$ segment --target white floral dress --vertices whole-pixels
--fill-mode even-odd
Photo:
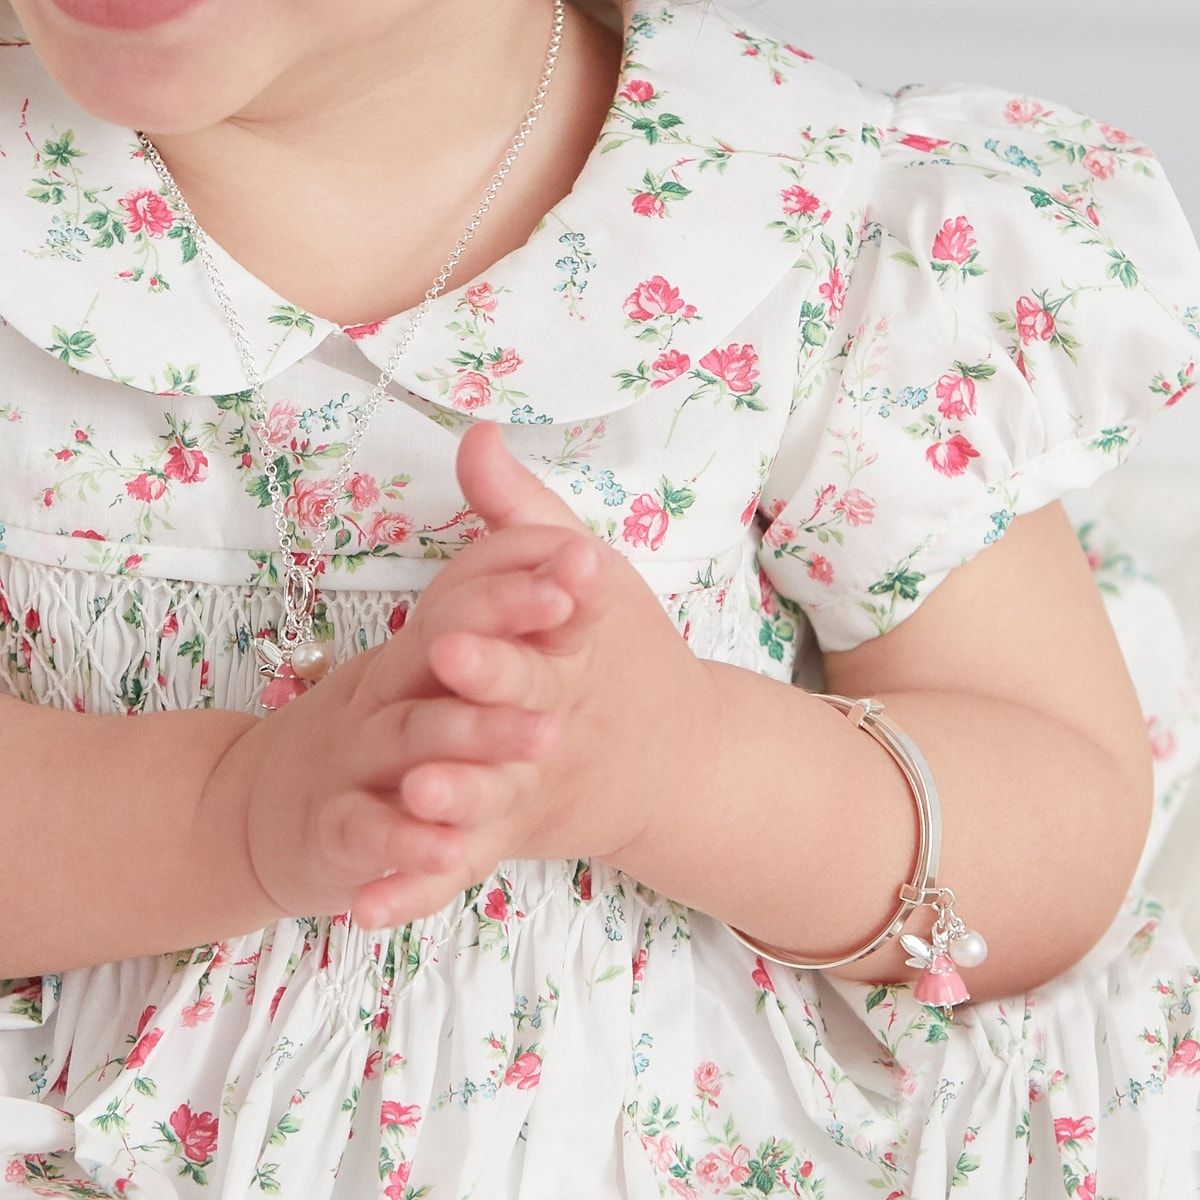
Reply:
[[[952,569],[1000,537],[1011,520],[1119,465],[1150,416],[1191,391],[1199,348],[1200,255],[1150,151],[1123,132],[1055,105],[972,87],[876,94],[785,44],[698,6],[626,0],[627,55],[610,116],[576,186],[519,250],[437,300],[372,428],[340,506],[317,615],[344,658],[387,637],[444,562],[481,533],[453,480],[456,439],[473,420],[502,422],[509,446],[640,570],[696,653],[784,679],[812,679],[817,649],[846,650],[897,625]],[[717,923],[595,862],[510,862],[439,914],[381,935],[339,917],[304,917],[213,945],[0,984],[0,1195],[438,1200],[730,1197],[1184,1200],[1194,1183],[1200,1064],[1200,966],[1169,913],[1138,890],[1088,960],[1038,992],[967,1009],[949,1023],[900,986],[873,987],[765,966]],[[16,35],[0,52],[0,688],[25,701],[102,714],[220,706],[252,711],[258,678],[250,640],[279,621],[278,557],[238,359],[184,225],[129,132],[96,122],[63,98]],[[341,328],[298,309],[217,253],[269,389],[269,437],[301,536],[328,489],[350,422],[407,320]],[[1142,697],[1158,766],[1158,841],[1200,749],[1197,706],[1172,609],[1134,560],[1090,519],[1079,527]],[[19,853],[41,855],[52,888],[56,849],[22,830]],[[113,871],[137,871],[137,844]]]

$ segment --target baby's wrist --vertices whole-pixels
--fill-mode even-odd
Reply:
[[[187,840],[194,850],[199,886],[211,889],[218,880],[238,923],[248,930],[263,927],[289,914],[273,899],[263,879],[254,846],[254,826],[263,822],[263,814],[254,810],[266,802],[269,790],[263,781],[265,720],[249,717],[232,728],[232,736],[213,762],[212,769],[204,782],[193,815]]]

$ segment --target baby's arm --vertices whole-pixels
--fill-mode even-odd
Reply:
[[[559,529],[519,532],[524,561],[515,561],[502,538],[488,538],[461,555],[429,587],[407,625],[388,643],[341,666],[311,691],[263,720],[230,711],[195,711],[126,717],[66,713],[0,697],[0,720],[6,736],[0,784],[0,828],[6,832],[5,861],[0,880],[0,978],[13,978],[187,947],[259,929],[284,916],[342,912],[359,903],[386,871],[438,871],[456,852],[458,830],[405,817],[397,800],[402,778],[424,754],[494,765],[498,773],[546,752],[555,737],[555,718],[523,706],[476,707],[449,696],[429,670],[426,648],[449,629],[518,636],[572,623],[576,601],[558,573],[563,547],[580,539]],[[478,577],[497,562],[513,569]],[[501,792],[514,781],[502,775],[492,789]]]
[[[866,943],[895,910],[899,885],[911,878],[917,843],[915,803],[903,776],[888,752],[829,705],[798,688],[743,668],[695,659],[629,562],[602,546],[603,614],[583,647],[559,662],[556,685],[570,714],[559,748],[533,766],[549,819],[529,846],[532,856],[598,856],[666,896],[735,925],[761,942],[810,959],[837,957]],[[1034,988],[1072,966],[1099,940],[1125,896],[1145,840],[1152,804],[1151,756],[1140,707],[1091,572],[1060,504],[1015,519],[1003,540],[956,570],[896,630],[826,661],[829,691],[878,699],[927,757],[941,793],[944,833],[939,883],[955,890],[961,917],[988,939],[992,952],[969,976],[972,996],[981,1000]],[[574,524],[575,518],[562,502],[504,452],[494,431],[482,424],[464,435],[459,476],[472,509],[502,533],[525,522]],[[839,973],[878,982],[913,979],[897,941]],[[522,665],[497,646],[492,659],[518,684],[534,676],[537,660]],[[451,662],[437,661],[444,682],[469,695]],[[921,908],[910,931],[928,937],[931,917]]]
[[[1094,581],[1061,504],[1016,519],[1002,541],[956,571],[897,629],[852,651],[826,657],[828,691],[883,700],[888,716],[922,748],[942,794],[944,838],[939,883],[955,890],[962,919],[987,937],[992,952],[968,979],[975,1000],[1013,994],[1044,983],[1077,962],[1098,941],[1124,899],[1144,844],[1152,805],[1151,757],[1140,707]],[[865,943],[894,910],[897,885],[911,877],[917,842],[916,812],[908,785],[889,754],[843,715],[804,692],[736,668],[712,663],[722,713],[720,766],[709,785],[663,806],[641,839],[613,861],[667,895],[726,919],[760,940],[798,955],[835,957]],[[835,973],[868,981],[912,980],[896,940],[883,950]],[[910,931],[928,937],[929,911],[920,909]]]

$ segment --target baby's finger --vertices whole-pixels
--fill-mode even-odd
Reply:
[[[522,789],[529,782],[532,769],[529,764],[509,764],[489,766],[456,762],[432,762],[421,764],[406,774],[401,783],[400,800],[405,812],[420,821],[444,823],[467,829],[490,823],[506,816],[513,808]]]
[[[543,652],[524,643],[455,631],[440,637],[431,644],[428,652],[430,667],[440,683],[466,700],[485,705],[510,704],[532,709],[543,709],[551,706],[559,690],[552,665]]]
[[[527,571],[516,571],[471,579],[448,592],[427,615],[426,634],[431,639],[452,631],[465,630],[485,636],[519,636],[556,627],[569,618],[574,608],[574,598],[555,580]]]
[[[439,873],[459,867],[463,860],[466,844],[462,832],[453,826],[421,821],[399,811],[386,801],[368,793],[353,792],[334,798],[320,810],[316,818],[314,832],[321,862],[332,877],[329,882],[344,886],[360,885],[398,867],[409,871]]]
[[[439,874],[398,872],[372,881],[359,888],[352,906],[352,918],[355,924],[366,930],[394,928],[437,913],[479,880],[473,877],[470,868],[462,866]]]
[[[601,617],[610,611],[616,571],[623,568],[632,569],[597,539],[581,537],[560,548],[535,574],[554,579],[572,596],[574,609],[569,618],[553,627],[538,633],[531,639],[533,645],[546,653],[557,655],[573,654],[583,649]]]
[[[368,790],[396,791],[404,774],[422,762],[447,760],[480,763],[535,761],[549,754],[561,735],[561,719],[555,714],[506,706],[481,706],[451,696],[398,702],[380,709],[364,722],[359,733],[359,750],[353,757],[356,783]]]

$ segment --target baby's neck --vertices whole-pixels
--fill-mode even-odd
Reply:
[[[234,118],[194,134],[152,136],[204,229],[235,258],[294,305],[341,324],[366,323],[417,305],[469,220],[533,97],[545,58],[553,17],[551,0],[481,4],[474,27],[449,29],[428,17],[403,30],[405,53],[395,45],[332,47],[324,58],[291,72]],[[568,6],[561,53],[545,106],[519,160],[448,284],[456,287],[526,241],[539,219],[570,190],[597,137],[614,92],[621,55],[620,36]]]

